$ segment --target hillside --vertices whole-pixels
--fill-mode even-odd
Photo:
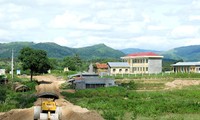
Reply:
[[[175,48],[171,50],[164,52],[161,54],[165,56],[165,58],[174,59],[179,60],[177,59],[181,59],[185,61],[200,61],[200,45],[194,45],[190,46],[187,46]]]
[[[183,47],[176,48],[166,51],[161,51],[140,49],[135,48],[123,49],[119,51],[109,47],[104,44],[99,44],[91,46],[80,48],[73,48],[57,45],[59,44],[52,43],[46,42],[48,43],[36,43],[38,44],[31,42],[13,42],[11,43],[0,43],[0,58],[10,58],[12,49],[14,50],[14,56],[17,57],[19,53],[20,50],[24,47],[29,47],[37,49],[41,49],[47,51],[49,57],[54,58],[63,58],[67,56],[71,56],[77,54],[82,58],[91,60],[92,59],[110,58],[114,58],[118,59],[126,54],[134,53],[139,52],[145,52],[149,51],[150,52],[154,52],[158,54],[163,55],[165,59],[181,60],[181,59],[185,61],[200,61],[200,45],[185,46]]]
[[[94,46],[85,47],[77,49],[76,48],[76,53],[83,57],[85,59],[93,59],[108,58],[115,58],[119,59],[121,57],[125,55],[123,52],[113,49],[109,47],[104,44],[98,44]]]
[[[126,54],[141,52],[154,52],[156,53],[164,56],[164,59],[180,60],[187,61],[200,61],[200,45],[193,45],[191,46],[187,46],[175,48],[167,51],[162,51],[150,50],[140,49],[134,48],[122,49],[121,51],[125,53]]]
[[[92,46],[80,48],[72,48],[61,46],[57,44],[53,43],[38,43],[38,44],[31,42],[14,42],[10,43],[0,43],[0,58],[10,58],[12,49],[14,50],[14,56],[17,57],[19,53],[20,50],[24,47],[30,47],[36,49],[41,49],[47,51],[48,56],[52,58],[63,58],[67,56],[71,56],[76,54],[80,55],[81,58],[88,59],[108,58],[119,58],[125,54],[120,51],[116,50],[115,50],[103,44],[100,44]]]
[[[149,52],[160,53],[160,51],[153,50],[149,50],[136,48],[127,48],[125,49],[119,50],[126,54],[136,53],[141,52]]]

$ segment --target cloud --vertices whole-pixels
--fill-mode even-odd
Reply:
[[[200,20],[200,15],[192,15],[190,16],[189,17],[189,21]]]
[[[167,27],[159,25],[150,25],[146,28],[149,30],[156,31],[163,30],[167,29]]]
[[[188,38],[195,37],[198,33],[198,29],[199,31],[198,27],[189,25],[184,25],[176,27],[172,30],[171,35],[173,38]]]
[[[12,29],[21,30],[26,30],[40,27],[40,21],[38,19],[34,18],[28,18],[30,19],[25,19],[16,21],[12,21],[11,23],[11,27]]]
[[[186,40],[184,45],[200,45],[200,38],[195,38],[191,39],[188,39]]]
[[[38,42],[55,42],[61,45],[72,47],[80,47],[102,43],[103,43],[117,49],[131,47],[144,48],[161,50],[179,46],[186,44],[199,44],[199,40],[200,24],[199,22],[200,18],[200,0],[156,0],[152,1],[142,0],[137,1],[131,0],[112,0],[108,1],[104,0],[38,0],[32,1],[10,0],[0,0],[0,39],[17,41],[16,40],[26,41],[28,40]]]
[[[57,37],[52,41],[62,46],[67,46],[68,44],[68,40],[66,38],[62,37]]]
[[[91,0],[53,0],[55,1],[51,0],[36,0],[36,2],[40,5],[44,6],[49,5],[59,5],[63,6],[67,5],[71,5],[75,6],[88,4],[91,3]]]
[[[71,13],[67,11],[63,14],[61,15],[56,15],[54,19],[50,22],[49,26],[55,28],[64,28],[73,27],[78,25],[82,18],[85,18],[82,16],[78,16],[73,13]]]
[[[79,15],[75,13],[71,13],[68,11],[67,10],[64,14],[60,15],[56,15],[56,17],[52,20],[50,22],[49,26],[55,28],[59,28],[63,29],[68,28],[74,29],[91,30],[103,30],[110,29],[110,26],[108,25],[103,24],[99,23],[96,23],[92,21],[85,21],[83,20],[89,17],[89,15],[85,14],[80,15],[79,13]]]
[[[3,29],[0,29],[0,37],[3,37],[8,35],[9,33],[9,32]]]

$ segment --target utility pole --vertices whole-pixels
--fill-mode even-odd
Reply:
[[[11,69],[12,79],[13,81],[13,74],[14,66],[13,61],[14,63],[13,57],[14,53],[13,55],[13,48],[12,50],[12,58],[11,65]]]

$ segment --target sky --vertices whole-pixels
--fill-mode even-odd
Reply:
[[[60,45],[68,47],[77,48],[89,46],[102,43],[115,49],[135,48],[157,50],[168,50],[176,47],[192,45],[200,45],[200,0],[0,0],[0,43],[17,42],[25,41],[38,43],[43,42],[54,42]]]

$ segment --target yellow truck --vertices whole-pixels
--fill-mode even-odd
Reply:
[[[52,93],[44,93],[37,96],[41,99],[41,106],[34,106],[34,120],[60,120],[61,118],[62,110],[61,112],[61,107],[58,107],[56,104],[55,99],[58,99],[58,96]]]

